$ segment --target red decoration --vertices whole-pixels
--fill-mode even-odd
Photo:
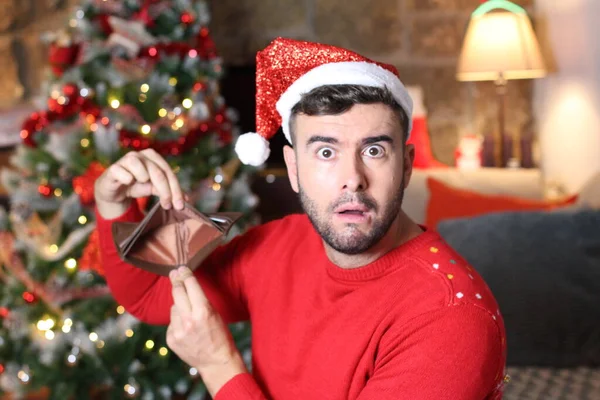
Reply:
[[[50,196],[52,192],[52,188],[50,185],[46,184],[39,185],[38,192],[42,195],[46,197],[48,197]]]
[[[199,54],[203,58],[209,59],[213,59],[218,56],[216,46],[209,33],[208,28],[202,28],[199,32],[197,39],[197,46]]]
[[[75,44],[68,46],[61,46],[55,43],[50,45],[49,52],[49,56],[48,60],[52,70],[56,76],[60,77],[68,68],[75,64],[80,50],[80,44]]]
[[[101,108],[89,99],[82,97],[79,92],[79,88],[75,84],[69,83],[62,87],[64,100],[64,104],[59,104],[58,99],[48,98],[48,111],[33,112],[30,117],[23,122],[20,134],[24,144],[30,147],[36,147],[37,145],[33,138],[35,133],[43,130],[55,121],[68,119],[80,112],[85,116],[91,115],[97,118],[101,112]]]
[[[22,296],[25,301],[29,303],[33,303],[36,299],[34,295],[30,292],[24,292]]]
[[[87,171],[83,175],[73,178],[72,183],[74,190],[79,196],[83,205],[92,205],[94,201],[94,184],[97,178],[104,172],[105,168],[100,162],[93,161],[88,167]]]
[[[0,307],[0,317],[4,318],[8,317],[9,313],[10,313],[8,309],[9,308],[4,307]]]
[[[0,374],[2,374],[4,372],[5,368],[3,364],[0,364]]]
[[[187,24],[191,24],[193,21],[193,16],[188,12],[183,12],[180,18],[182,23]]]
[[[84,271],[89,270],[95,271],[97,273],[102,276],[104,276],[104,270],[102,264],[99,248],[98,231],[95,229],[90,235],[88,242],[86,246],[83,251],[82,255],[77,263],[80,270]]]
[[[111,24],[110,26],[109,19],[110,15],[106,14],[99,14],[101,15],[97,15],[94,19],[100,28],[100,29],[106,36],[110,36],[111,33],[112,35],[113,30]]]

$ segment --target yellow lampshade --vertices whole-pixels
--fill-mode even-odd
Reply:
[[[511,3],[503,1],[491,1],[483,4],[489,9],[482,10],[482,6],[472,14],[467,30],[459,59],[457,71],[457,79],[461,81],[474,81],[508,79],[523,79],[544,77],[546,70],[539,46],[530,21],[527,15],[523,9]],[[502,4],[505,11],[499,11],[489,12],[494,4]]]

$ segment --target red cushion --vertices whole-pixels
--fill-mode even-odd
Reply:
[[[435,229],[438,223],[444,219],[476,216],[493,212],[547,210],[563,207],[573,204],[578,199],[576,195],[556,201],[527,199],[504,195],[488,195],[465,189],[461,189],[450,186],[432,177],[427,177],[427,186],[430,193],[429,202],[427,207],[426,226]]]

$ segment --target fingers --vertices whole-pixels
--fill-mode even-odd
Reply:
[[[169,275],[172,285],[172,294],[175,308],[179,310],[180,314],[187,315],[191,315],[192,309],[189,298],[183,283],[179,274],[177,270],[172,270]]]
[[[134,176],[136,182],[143,183],[148,182],[150,179],[147,169],[144,163],[136,153],[130,152],[123,157],[120,163],[122,167],[126,168],[128,172]]]
[[[173,202],[173,206],[177,209],[182,209],[183,207],[184,196],[176,176],[164,158],[161,157],[157,152],[152,149],[146,149],[141,152],[145,157],[152,161],[161,168],[167,178],[170,189]]]
[[[203,313],[210,304],[200,285],[190,269],[186,267],[180,267],[178,270],[180,278],[185,288],[191,307],[192,314]]]
[[[147,161],[146,165],[148,169],[153,188],[154,194],[158,196],[160,200],[161,205],[166,209],[170,209],[172,205],[172,196],[169,184],[165,174],[160,167],[151,161]]]
[[[118,163],[112,164],[109,169],[111,177],[114,181],[109,182],[112,184],[113,183],[117,185],[129,185],[134,182],[134,176]]]

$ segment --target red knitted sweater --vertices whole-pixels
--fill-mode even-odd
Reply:
[[[494,400],[501,398],[506,354],[504,325],[496,302],[482,278],[434,232],[428,230],[368,265],[355,269],[342,269],[330,262],[325,253],[322,241],[305,215],[294,215],[252,229],[215,251],[195,273],[212,304],[227,322],[251,319],[252,327],[252,374],[240,374],[229,381],[217,394],[215,400],[240,399],[267,399],[290,400],[306,399],[413,400]],[[107,281],[117,301],[136,317],[149,324],[168,324],[172,301],[169,278],[154,275],[121,261],[112,240],[110,227],[112,221],[139,221],[143,216],[133,201],[131,208],[116,220],[105,220],[96,212],[103,262]]]

